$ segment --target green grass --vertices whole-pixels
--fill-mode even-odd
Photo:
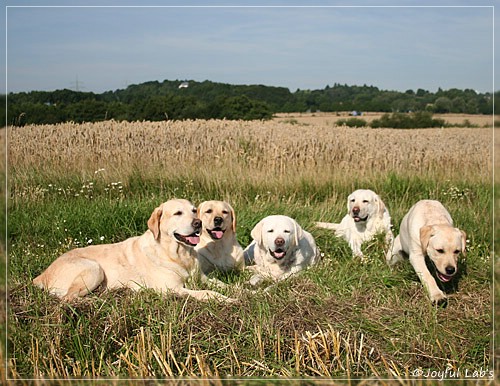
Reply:
[[[222,180],[208,182],[187,177],[146,179],[133,172],[125,181],[86,180],[70,175],[53,181],[38,177],[18,185],[13,175],[8,217],[9,244],[8,339],[9,376],[13,378],[103,377],[107,378],[226,377],[332,377],[346,379],[381,377],[411,378],[411,372],[418,368],[444,370],[448,366],[470,370],[491,368],[491,302],[492,254],[491,187],[483,183],[437,180],[423,176],[411,177],[396,174],[358,181],[312,181],[305,179],[299,183],[236,184]],[[272,214],[284,214],[293,217],[314,235],[324,257],[318,265],[274,286],[268,292],[246,293],[248,272],[218,277],[231,284],[228,294],[239,299],[237,304],[204,303],[172,296],[163,296],[148,290],[136,293],[127,290],[101,291],[67,305],[32,286],[31,280],[67,249],[77,246],[117,241],[145,232],[150,212],[160,203],[174,197],[188,198],[196,204],[207,199],[227,199],[236,210],[238,239],[244,247],[250,242],[250,231],[262,217]],[[329,231],[313,228],[314,221],[337,221],[345,214],[347,194],[359,187],[371,188],[380,194],[390,211],[396,234],[403,215],[420,198],[438,199],[448,208],[458,226],[467,232],[469,241],[467,257],[461,263],[462,275],[445,308],[432,307],[409,263],[401,262],[392,269],[386,266],[381,237],[365,245],[366,262],[353,259],[347,243],[334,237]]]

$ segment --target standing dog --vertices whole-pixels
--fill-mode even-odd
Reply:
[[[378,195],[371,190],[365,189],[359,189],[349,195],[347,201],[347,206],[348,212],[339,224],[335,223],[316,222],[316,226],[335,231],[335,235],[344,238],[349,244],[354,256],[364,257],[361,248],[363,242],[371,240],[376,234],[383,233],[385,234],[386,245],[391,245],[393,240],[393,236],[391,228],[391,219],[388,211],[385,205]]]
[[[439,302],[446,299],[446,295],[438,286],[435,279],[429,271],[424,257],[428,256],[436,271],[437,278],[442,282],[449,282],[457,272],[457,266],[459,254],[465,254],[466,242],[466,233],[453,226],[453,221],[449,213],[439,201],[431,200],[423,200],[416,203],[403,218],[400,227],[400,233],[395,239],[391,254],[387,256],[388,265],[392,265],[405,256],[409,256],[409,260],[423,285],[426,289],[432,302]]]
[[[198,216],[202,222],[202,230],[200,242],[195,248],[199,256],[202,271],[207,274],[215,269],[223,271],[236,270],[242,270],[244,267],[243,249],[238,242],[236,238],[236,216],[233,208],[227,202],[219,201],[205,201],[198,206]]]
[[[59,257],[40,275],[33,280],[34,284],[65,300],[69,300],[86,295],[102,284],[108,289],[126,287],[136,290],[143,288],[151,288],[161,292],[171,291],[182,296],[192,296],[197,299],[204,300],[211,298],[222,300],[229,299],[223,295],[214,291],[204,290],[191,290],[183,287],[189,277],[199,274],[199,264],[194,247],[200,240],[201,222],[197,217],[197,210],[188,200],[174,199],[162,204],[154,210],[148,222],[148,229],[143,235],[130,238],[120,243],[91,246],[72,250]]]
[[[290,217],[279,215],[265,217],[252,229],[251,234],[253,241],[245,250],[245,262],[248,264],[256,264],[247,268],[255,273],[250,280],[251,285],[256,285],[266,278],[270,278],[276,281],[282,280],[317,262],[319,258],[319,254],[313,236],[308,232],[301,228],[299,224]]]

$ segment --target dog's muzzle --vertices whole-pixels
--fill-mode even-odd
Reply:
[[[361,209],[358,207],[360,206],[354,206],[351,210],[351,216],[354,220],[356,222],[363,222],[367,221],[368,217],[368,214],[367,216],[363,218],[359,216]]]

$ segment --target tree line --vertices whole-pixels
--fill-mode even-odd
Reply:
[[[193,81],[165,80],[148,82],[113,91],[108,91],[100,94],[68,90],[19,92],[0,96],[8,111],[3,110],[1,121],[11,125],[40,124],[52,124],[69,121],[78,122],[91,122],[111,119],[133,121],[150,120],[148,121],[196,119],[269,119],[277,112],[333,112],[344,111],[385,112],[389,113],[422,111],[436,113],[500,114],[498,104],[493,112],[493,98],[500,93],[479,93],[470,89],[463,90],[455,89],[444,90],[440,89],[434,93],[421,89],[403,92],[382,90],[373,86],[349,86],[336,83],[319,90],[298,90],[291,92],[288,88],[259,85],[233,85],[208,81],[199,82]]]

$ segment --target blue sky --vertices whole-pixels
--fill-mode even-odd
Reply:
[[[481,93],[499,89],[493,83],[494,63],[494,33],[497,46],[500,38],[492,22],[500,19],[498,1],[345,1],[314,1],[317,6],[289,7],[311,4],[307,1],[269,1],[260,3],[279,7],[231,7],[227,5],[259,5],[258,1],[191,2],[187,1],[78,1],[42,0],[36,1],[6,0],[3,21],[6,34],[6,61],[3,66],[6,77],[0,80],[0,89],[12,92],[70,88],[99,93],[153,80],[206,80],[235,84],[261,84],[286,87],[293,91],[297,89],[320,89],[335,83],[354,85],[373,85],[382,89],[402,91],[421,88],[434,92],[439,88],[475,89]],[[194,7],[163,7],[176,4],[189,5]],[[216,7],[200,7],[196,4],[221,5]],[[98,7],[92,5],[110,5],[114,7]]]

